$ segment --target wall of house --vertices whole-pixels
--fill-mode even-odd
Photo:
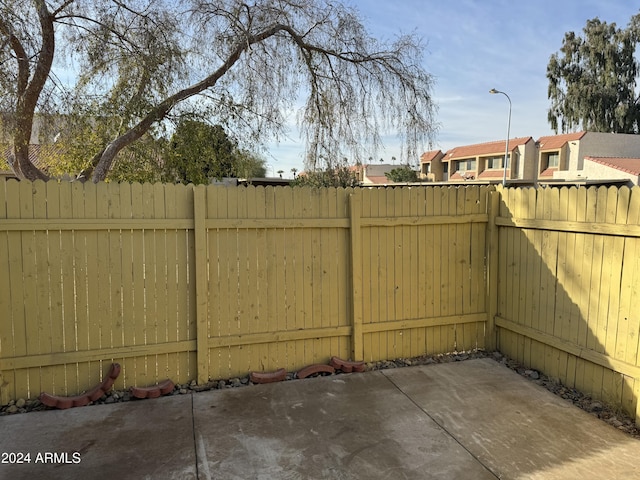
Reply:
[[[518,175],[517,179],[523,179],[532,180],[537,178],[538,157],[534,139],[519,147],[520,153],[520,163]]]
[[[590,155],[587,145],[582,143],[583,140],[576,140],[568,142],[560,149],[559,170],[562,171],[576,171],[582,169],[582,160],[585,155]]]
[[[431,163],[431,173],[433,174],[435,181],[442,181],[443,179],[444,169],[442,161],[442,157],[441,157],[434,159]]]
[[[553,172],[553,179],[566,180],[580,178],[582,177],[582,165],[583,149],[579,141],[572,141],[563,146],[559,151],[559,168]],[[540,160],[540,155],[538,157]]]
[[[583,158],[586,156],[633,157],[640,157],[640,136],[631,134],[618,134],[595,132],[587,132],[584,137],[580,140],[580,152]]]
[[[629,180],[630,183],[634,185],[638,185],[639,176],[631,173],[622,171],[618,169],[607,166],[600,163],[585,159],[584,162],[584,167],[581,173],[584,178],[589,179],[624,179]]]
[[[380,164],[378,165],[366,165],[364,168],[363,184],[367,184],[376,183],[368,177],[385,177],[385,174],[396,168],[400,167],[402,165]]]

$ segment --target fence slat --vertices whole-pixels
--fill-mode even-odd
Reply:
[[[350,228],[351,236],[350,240],[351,248],[351,286],[352,320],[352,358],[357,361],[364,359],[363,322],[363,299],[362,254],[361,247],[362,243],[360,219],[361,207],[360,203],[361,201],[360,195],[355,193],[350,195]]]
[[[207,261],[206,244],[206,235],[205,224],[206,212],[205,195],[208,193],[203,186],[199,186],[194,189],[194,241],[195,245],[194,252],[195,256],[193,265],[195,266],[196,314],[197,336],[197,379],[198,383],[204,383],[208,381],[209,377],[209,350],[207,340],[209,336],[208,319],[207,286],[207,277],[205,265]]]

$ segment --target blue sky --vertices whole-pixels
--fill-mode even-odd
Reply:
[[[640,11],[640,4],[627,0],[537,0],[528,2],[515,0],[345,0],[360,11],[370,32],[378,38],[391,39],[399,33],[415,33],[421,36],[426,46],[423,67],[436,78],[433,93],[438,108],[437,121],[440,126],[433,147],[444,151],[455,146],[505,139],[509,105],[505,96],[488,94],[491,87],[506,92],[512,100],[511,138],[525,136],[537,137],[554,134],[547,121],[548,110],[546,67],[550,56],[560,49],[565,32],[572,31],[581,34],[587,20],[597,17],[608,23],[614,22],[620,27],[626,27],[631,17]],[[303,145],[293,128],[288,139],[270,147],[266,158],[269,165],[268,176],[282,169],[286,178],[291,176],[290,168],[303,169]],[[394,137],[390,137],[386,149],[378,156],[390,161],[392,156],[401,157]],[[419,159],[409,159],[413,164]]]

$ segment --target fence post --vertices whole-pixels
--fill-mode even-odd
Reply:
[[[351,349],[352,360],[359,361],[364,359],[364,347],[363,334],[362,285],[363,281],[362,274],[362,259],[361,222],[360,218],[361,204],[361,200],[360,195],[353,192],[350,196],[350,249],[351,263],[350,267],[351,279],[352,321],[352,351]]]
[[[495,326],[495,318],[497,314],[498,295],[499,241],[498,228],[496,224],[496,219],[499,213],[499,202],[501,191],[489,191],[488,212],[488,221],[486,245],[486,266],[487,272],[485,289],[486,293],[486,301],[488,318],[485,342],[487,351],[494,351],[497,347],[497,332]]]
[[[206,272],[207,268],[206,213],[205,203],[206,199],[206,187],[202,185],[194,187],[194,243],[195,257],[191,266],[195,269],[196,314],[197,384],[203,384],[209,381],[208,317],[207,280]]]
[[[636,377],[635,379],[634,377],[634,383],[633,396],[636,400],[635,418],[635,422],[636,426],[640,424],[640,377]]]

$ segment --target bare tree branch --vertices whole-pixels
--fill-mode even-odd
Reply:
[[[435,131],[435,106],[431,97],[432,77],[420,66],[422,47],[414,36],[401,36],[393,43],[383,44],[369,36],[356,11],[330,0],[256,0],[253,4],[237,0],[184,0],[179,5],[167,0],[65,0],[47,12],[45,0],[31,0],[15,11],[15,27],[0,16],[0,61],[5,61],[8,45],[17,59],[15,71],[0,75],[0,89],[14,96],[21,87],[30,94],[26,110],[35,111],[43,100],[42,89],[50,77],[53,57],[72,58],[79,69],[73,97],[65,96],[64,109],[96,126],[95,144],[87,154],[80,175],[96,182],[106,179],[119,152],[171,117],[173,111],[199,111],[226,125],[237,138],[244,136],[259,142],[285,133],[287,111],[298,110],[299,125],[307,140],[307,159],[310,167],[351,156],[354,160],[379,147],[383,133],[396,132],[403,140],[407,156],[416,154],[422,143],[431,141]],[[28,161],[28,127],[21,125],[22,136],[15,136],[16,158],[23,157],[20,175],[33,179],[40,174]],[[57,25],[63,48],[57,53],[53,24]],[[23,28],[23,33],[10,40],[10,28]],[[32,39],[27,48],[22,37]],[[51,82],[51,88],[59,87],[61,82]],[[29,7],[36,15],[28,18]]]

